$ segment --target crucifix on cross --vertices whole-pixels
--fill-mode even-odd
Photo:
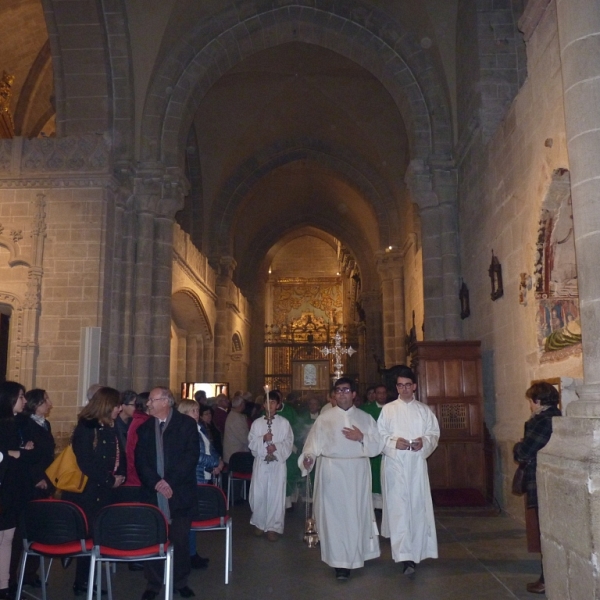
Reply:
[[[341,348],[341,341],[342,337],[339,331],[334,336],[334,346],[332,347],[321,348],[321,352],[326,356],[333,355],[335,360],[334,365],[335,380],[341,378],[343,371],[342,355],[347,355],[351,357],[356,351],[350,346],[346,348]]]

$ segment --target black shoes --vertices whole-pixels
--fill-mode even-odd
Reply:
[[[144,567],[143,563],[139,562],[131,562],[129,563],[128,564],[128,570],[132,572],[137,572],[144,571]]]
[[[87,594],[88,586],[87,582],[80,584],[76,582],[73,586],[73,592],[75,596],[79,596]],[[107,591],[104,589],[102,589],[101,592],[102,595],[106,595]],[[95,584],[93,588],[95,594],[97,589]]]
[[[190,557],[191,568],[196,569],[203,569],[208,568],[209,558],[204,558],[200,556],[196,553],[196,554]]]
[[[414,575],[416,570],[416,566],[414,561],[403,561],[403,574],[409,576],[410,576]]]
[[[183,598],[187,598],[194,597],[195,595],[194,591],[186,585],[184,587],[174,590],[174,592],[178,592],[181,597]]]
[[[65,557],[61,557],[60,561],[63,568],[63,569],[67,569],[69,567],[73,560],[73,558],[72,556],[69,556]]]
[[[24,578],[23,583],[23,585],[25,585],[36,588],[41,588],[42,584],[41,579],[37,576],[35,576],[31,578]]]
[[[346,581],[349,579],[350,575],[350,571],[349,569],[341,568],[335,568],[335,575],[337,580],[340,581]]]
[[[152,590],[145,590],[141,597],[141,600],[153,600],[158,596],[158,592],[156,592]]]

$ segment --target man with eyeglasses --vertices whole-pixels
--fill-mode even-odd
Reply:
[[[416,376],[410,368],[403,365],[397,370],[396,377],[398,399],[385,405],[378,420],[378,428],[384,442],[382,472],[383,509],[382,524],[382,536],[391,538],[392,559],[403,564],[403,574],[414,576],[416,564],[426,558],[438,558],[436,532],[426,459],[437,448],[440,432],[437,419],[431,409],[415,399]]]
[[[187,585],[191,568],[189,546],[189,535],[192,514],[197,502],[196,489],[196,468],[200,453],[199,434],[195,420],[176,410],[174,397],[168,388],[156,387],[150,391],[147,404],[150,418],[138,428],[138,442],[135,449],[135,466],[141,482],[140,500],[158,506],[169,523],[169,538],[174,548],[173,586],[182,598],[194,597],[195,593]],[[146,561],[144,574],[148,584],[140,600],[153,600],[159,595],[163,582],[163,572],[157,561]]]
[[[350,575],[350,570],[362,567],[365,561],[380,556],[378,535],[371,495],[371,474],[369,457],[378,455],[382,448],[382,441],[373,417],[353,406],[353,401],[356,394],[354,382],[348,378],[339,378],[334,385],[336,406],[321,414],[311,429],[298,462],[304,477],[312,470],[316,463],[314,511],[320,541],[322,561],[334,568],[337,581],[347,581]]]

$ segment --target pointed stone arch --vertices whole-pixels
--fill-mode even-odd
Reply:
[[[261,276],[268,266],[265,260],[270,249],[282,238],[297,229],[302,229],[308,225],[322,230],[334,236],[350,249],[355,257],[363,277],[364,289],[378,289],[380,284],[375,262],[372,251],[356,230],[334,218],[328,219],[313,217],[308,223],[306,218],[293,217],[285,221],[280,222],[276,231],[266,226],[249,246],[253,249],[251,253],[244,255],[236,271],[242,275],[238,283],[241,289],[250,295],[254,287],[260,280]]]

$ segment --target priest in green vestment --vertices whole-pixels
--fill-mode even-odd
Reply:
[[[371,471],[372,477],[372,485],[373,507],[377,509],[382,509],[383,505],[381,483],[381,467],[382,455],[380,455],[370,458]],[[385,404],[387,403],[387,389],[383,383],[375,387],[375,401],[364,404],[359,408],[372,416],[375,421],[377,421]]]
[[[297,441],[298,431],[298,415],[295,409],[290,405],[283,402],[282,394],[277,390],[273,390],[280,395],[282,403],[281,407],[277,412],[278,415],[286,418],[289,422],[294,434],[294,444],[292,452],[286,462],[287,467],[286,490],[286,508],[291,508],[292,504],[297,498],[297,485],[302,476],[298,464],[298,445]]]

